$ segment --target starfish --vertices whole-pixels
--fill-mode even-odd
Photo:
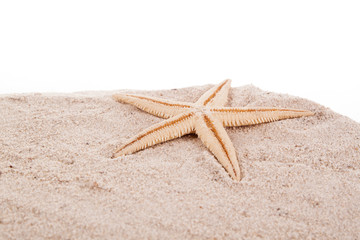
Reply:
[[[116,101],[131,104],[142,110],[159,117],[167,119],[144,130],[132,138],[128,139],[124,144],[116,149],[112,158],[130,154],[162,142],[177,138],[187,134],[195,133],[205,145],[215,156],[219,162],[229,174],[233,180],[238,181],[242,179],[240,168],[235,149],[224,127],[246,126],[286,119],[313,115],[311,111],[296,109],[256,107],[258,108],[234,107],[225,107],[230,89],[231,81],[228,79],[206,91],[195,103],[187,102],[182,102],[131,94],[115,94],[113,97]]]

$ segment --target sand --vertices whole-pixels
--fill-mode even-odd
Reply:
[[[115,147],[143,129],[162,120],[132,106],[115,102],[110,96],[115,92],[129,92],[193,102],[211,85],[197,87],[148,92],[140,91],[88,92],[68,94],[16,94],[0,96],[0,239],[243,239],[360,239],[360,124],[325,107],[311,101],[292,96],[263,91],[253,86],[234,87],[230,92],[228,106],[269,106],[306,109],[315,112],[315,116],[281,121],[249,127],[227,128],[228,133],[234,144],[244,175],[240,183],[234,182],[213,156],[195,135],[190,135],[152,147],[129,156],[114,159],[110,158]]]

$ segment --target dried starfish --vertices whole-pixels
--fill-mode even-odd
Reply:
[[[133,153],[137,151],[151,146],[160,143],[192,133],[196,133],[205,145],[215,156],[220,163],[234,180],[238,182],[242,178],[238,160],[236,154],[235,149],[224,127],[242,126],[251,125],[291,118],[313,115],[310,111],[294,109],[274,108],[255,108],[233,107],[223,107],[227,101],[231,80],[226,80],[221,83],[213,87],[203,94],[195,103],[174,101],[137,95],[127,94],[117,94],[113,96],[117,101],[131,104],[149,113],[159,117],[168,119],[152,126],[144,130],[116,149],[113,158]]]

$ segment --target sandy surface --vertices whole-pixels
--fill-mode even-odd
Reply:
[[[319,239],[360,239],[360,124],[353,121],[313,102],[296,97],[266,92],[252,86],[231,89],[228,106],[270,106],[307,109],[316,112],[315,116],[288,120],[248,127],[226,129],[236,149],[245,176],[240,183],[233,182],[226,172],[196,136],[189,135],[118,159],[110,159],[113,149],[139,131],[161,120],[132,106],[115,102],[111,97],[114,92],[91,92],[71,94],[36,94],[0,96],[0,239],[206,239],[270,239],[310,238]],[[150,92],[130,91],[153,96],[188,101],[194,101],[211,86]]]

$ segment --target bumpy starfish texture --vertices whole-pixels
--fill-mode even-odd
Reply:
[[[205,145],[215,156],[219,162],[235,181],[239,181],[242,177],[235,149],[224,127],[244,126],[270,122],[279,120],[313,115],[313,113],[307,110],[276,108],[255,108],[233,107],[224,107],[227,101],[231,80],[226,80],[221,83],[213,87],[203,94],[195,103],[174,101],[138,95],[126,94],[117,94],[113,96],[116,101],[131,104],[142,110],[159,117],[168,119],[146,129],[127,141],[121,146],[114,151],[113,158],[133,153],[154,145],[160,143],[192,133],[196,133]]]

